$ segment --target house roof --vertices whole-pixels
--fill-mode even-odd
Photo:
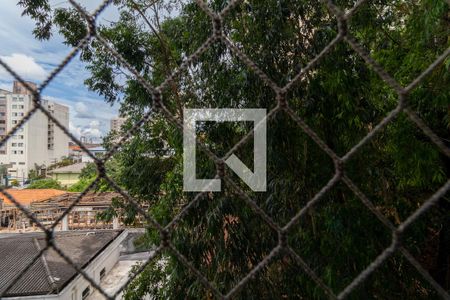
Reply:
[[[77,145],[69,145],[69,149],[75,151],[81,151],[81,147]]]
[[[69,149],[73,151],[81,151],[85,152],[84,151],[79,145],[73,144],[74,145],[69,145]],[[101,146],[100,144],[84,144],[84,147],[88,149],[93,148],[95,148]]]
[[[52,174],[53,173],[73,173],[80,174],[82,169],[86,166],[87,163],[85,162],[79,162],[81,163],[77,163],[70,165],[62,167],[48,171],[48,173]]]
[[[51,249],[45,252],[40,258],[35,261],[29,269],[25,271],[28,264],[32,262],[34,258],[46,245],[46,237],[44,233],[34,233],[30,234],[19,234],[15,236],[2,238],[0,240],[0,294],[5,293],[3,297],[15,297],[35,295],[57,294],[73,279],[77,276],[77,271],[58,254],[55,250]],[[92,232],[83,231],[71,232],[56,232],[54,237],[55,243],[59,249],[63,251],[79,268],[84,268],[110,244],[121,232],[117,230],[105,230]],[[23,276],[18,279],[14,278],[23,271]],[[11,288],[5,292],[6,289],[11,284]]]
[[[105,148],[101,146],[96,146],[98,147],[89,148],[89,151],[96,152],[105,152],[106,150]]]
[[[20,189],[22,190],[16,189],[6,189],[6,192],[9,194],[22,205],[29,206],[32,202],[45,200],[55,196],[61,195],[66,193],[66,191],[59,190],[55,189]],[[0,192],[0,199],[4,201],[4,204],[14,205],[10,200],[4,193]]]

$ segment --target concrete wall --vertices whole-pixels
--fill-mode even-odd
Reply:
[[[47,145],[47,136],[48,124],[47,117],[41,111],[37,111],[28,121],[25,126],[25,133],[27,137],[27,159],[28,171],[34,169],[36,164],[40,166],[49,164]],[[33,105],[30,101],[30,110]],[[28,174],[25,174],[25,177],[28,177]]]
[[[53,179],[58,181],[62,186],[70,186],[78,182],[80,174],[72,173],[56,173],[52,174],[52,176]]]
[[[68,146],[69,142],[69,138],[57,125],[50,121],[49,124],[49,128],[51,127],[52,129],[49,134],[48,138],[52,141],[52,147],[49,147],[49,159],[52,163],[54,161],[58,161],[65,156],[69,156],[69,150]],[[49,109],[52,113],[52,114],[65,128],[69,129],[69,107],[53,102],[49,102],[48,105]]]

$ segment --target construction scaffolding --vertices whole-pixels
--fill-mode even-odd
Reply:
[[[28,208],[33,215],[46,227],[51,227],[66,210],[70,209],[70,212],[65,216],[57,227],[60,230],[95,229],[116,229],[124,225],[123,217],[119,215],[107,220],[100,218],[100,214],[105,212],[111,207],[113,199],[122,197],[120,194],[112,192],[104,192],[102,193],[90,193],[84,196],[75,206],[71,207],[71,205],[80,195],[80,193],[67,193],[57,196],[52,197],[46,200],[32,202]],[[35,226],[23,212],[15,206],[7,205],[0,208],[0,230],[8,230],[12,231],[23,230],[36,230]],[[142,221],[138,218],[134,225],[138,225]]]

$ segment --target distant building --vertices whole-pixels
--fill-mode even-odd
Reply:
[[[95,288],[53,249],[44,252],[30,268],[26,269],[28,264],[33,260],[46,245],[46,237],[44,233],[29,233],[0,238],[0,271],[0,294],[3,294],[2,299],[63,300],[67,299],[76,300],[88,299],[94,292]],[[54,241],[58,248],[62,251],[97,284],[101,286],[101,282],[114,267],[119,260],[120,252],[124,249],[122,244],[128,235],[128,231],[110,230],[103,230],[99,231],[77,231],[55,232]],[[16,276],[24,271],[22,276],[17,280]]]
[[[106,150],[105,148],[101,146],[97,146],[97,147],[90,148],[88,149],[93,155],[94,156],[100,158],[105,154],[106,154]],[[81,159],[82,162],[94,162],[94,160],[91,156],[84,152],[83,153]]]
[[[28,95],[32,95],[33,93],[28,89],[20,82],[18,81],[14,81],[13,84],[13,89],[12,93],[15,94]],[[27,82],[27,85],[34,91],[38,90],[37,89],[37,85],[35,83],[31,82]]]
[[[42,166],[47,166],[58,161],[64,156],[68,156],[69,152],[68,145],[69,141],[69,137],[40,111],[36,111],[32,117],[0,148],[0,164],[8,165],[8,173],[12,179],[16,179],[21,181],[27,178],[30,170],[35,169],[35,165]],[[8,132],[17,125],[20,121],[33,107],[33,96],[20,82],[14,82],[13,88],[13,92],[0,90],[0,138],[5,137]],[[69,124],[69,111],[68,107],[52,101],[46,100],[42,100],[43,107],[47,109],[64,127],[68,128]],[[28,83],[32,88],[36,88],[36,84]]]
[[[87,163],[81,162],[70,165],[51,170],[47,172],[53,179],[57,181],[63,186],[68,187],[78,182],[81,174],[82,169],[87,165]]]
[[[110,125],[110,129],[111,131],[120,132],[122,125],[126,122],[126,118],[120,117],[116,117],[112,119],[111,118]]]
[[[69,156],[76,161],[77,161],[81,162],[83,157],[83,156],[87,156],[87,154],[81,147],[76,144],[72,142],[73,143],[69,143]],[[99,147],[103,149],[101,146],[101,144],[95,143],[83,143],[83,146],[87,149],[89,150],[93,148],[97,148]],[[93,159],[89,160],[92,161],[92,160]]]

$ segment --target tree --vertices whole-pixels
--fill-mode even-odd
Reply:
[[[101,44],[93,40],[82,50],[81,59],[86,62],[91,76],[85,84],[110,102],[121,101],[121,112],[129,116],[125,131],[150,111],[152,115],[122,147],[114,157],[118,165],[115,180],[135,198],[150,204],[150,214],[164,227],[196,196],[182,191],[182,136],[174,124],[152,107],[154,99]],[[369,132],[397,105],[398,96],[346,43],[340,42],[285,95],[290,108],[338,155],[343,155]],[[224,183],[223,192],[204,195],[173,228],[170,241],[211,283],[225,294],[270,253],[277,243],[277,235],[245,201],[236,189]],[[405,115],[401,114],[355,154],[345,166],[346,175],[366,194],[380,212],[397,226],[447,181],[450,173],[450,162]],[[224,33],[281,87],[287,83],[337,35],[337,24],[324,5],[317,1],[242,1],[233,8],[223,22]],[[343,183],[339,182],[289,231],[288,243],[335,293],[341,291],[391,243],[390,233]],[[117,1],[113,3],[121,8],[120,20],[99,26],[97,31],[153,86],[158,86],[211,35],[211,20],[197,5],[183,2]],[[382,1],[362,5],[352,18],[348,29],[370,54],[403,86],[410,82],[449,47],[448,5],[444,0]],[[268,157],[268,192],[254,193],[232,175],[237,185],[282,227],[334,176],[334,166],[327,154],[299,128],[298,124],[284,111],[279,111],[269,123],[267,147]],[[276,96],[271,88],[222,42],[218,40],[161,90],[164,105],[177,119],[182,117],[183,108],[223,107],[274,108]],[[444,197],[435,211],[412,226],[403,238],[403,243],[444,288],[448,290],[449,254],[449,199]],[[160,256],[164,263],[152,262],[126,292],[125,299],[140,299],[146,294],[165,299],[210,298],[212,293],[168,250]],[[237,296],[242,299],[279,298],[324,299],[324,293],[300,268],[291,255],[281,254],[260,271]],[[349,295],[351,299],[436,298],[433,290],[402,256],[394,255]],[[437,68],[408,96],[408,103],[442,140],[449,140],[449,59]],[[73,9],[48,10],[48,1],[22,1],[25,12],[37,21],[36,38],[50,38],[52,23],[64,36],[67,44],[74,46],[86,35],[83,18]],[[249,124],[205,124],[199,127],[201,140],[218,156],[223,155],[252,128]],[[197,178],[212,178],[215,174],[214,163],[201,151],[197,158]],[[239,148],[236,155],[250,167],[253,158],[251,141]],[[150,227],[146,237],[149,244],[160,244],[159,232]],[[207,3],[216,11],[224,9],[226,1],[217,0]],[[340,7],[349,9],[355,1],[335,1]]]
[[[93,182],[94,182],[98,175],[97,168],[95,163],[88,163],[81,171],[78,182],[71,186],[67,189],[71,192],[82,192],[90,187]],[[101,179],[96,185],[92,187],[91,191],[100,192],[111,191],[113,190],[105,180]],[[107,165],[108,175],[114,178],[117,172],[115,169],[115,161],[110,161]]]
[[[20,185],[17,179],[13,179],[13,181],[12,179],[10,185],[14,187],[16,187],[20,186]]]
[[[31,184],[26,187],[26,189],[55,189],[64,190],[64,189],[58,181],[50,178],[46,178],[44,179],[40,179],[34,180]]]
[[[62,157],[61,160],[51,165],[46,169],[48,170],[52,170],[58,168],[59,168],[70,165],[74,164],[77,162],[71,157]]]

